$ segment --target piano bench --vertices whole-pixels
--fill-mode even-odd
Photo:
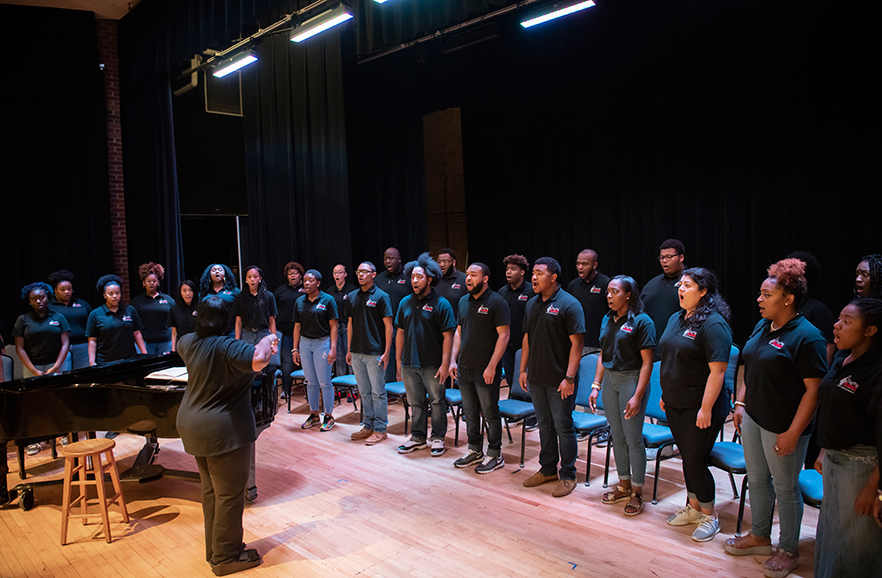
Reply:
[[[66,545],[69,518],[82,518],[84,526],[88,518],[101,517],[106,541],[110,543],[112,539],[109,520],[108,507],[115,502],[120,508],[124,523],[128,523],[129,519],[113,452],[115,441],[107,439],[90,439],[68,444],[59,450],[65,459],[65,472],[63,482],[61,544]],[[106,492],[104,474],[109,473],[115,494],[108,498]],[[97,493],[97,499],[88,499],[88,486],[95,486]],[[79,494],[75,499],[71,499],[71,486],[79,486]],[[87,508],[90,504],[99,506],[98,512],[88,513]],[[79,504],[80,514],[71,514],[71,510]],[[103,454],[105,463],[101,464]]]

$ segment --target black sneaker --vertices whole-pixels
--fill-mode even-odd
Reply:
[[[324,420],[320,429],[320,431],[324,432],[329,431],[334,427],[335,423],[335,419],[327,413],[324,417]]]
[[[480,462],[484,459],[484,455],[481,451],[470,450],[467,454],[461,457],[454,462],[455,467],[460,468],[464,468],[474,464]]]
[[[480,464],[475,468],[475,472],[479,474],[486,474],[502,468],[505,464],[504,459],[502,456],[497,457],[485,456],[481,464]]]
[[[414,441],[413,439],[409,439],[397,449],[398,453],[403,454],[410,453],[418,450],[427,448],[427,444],[425,441],[421,442]]]
[[[303,423],[301,426],[302,429],[309,429],[317,425],[321,425],[321,420],[319,416],[314,414],[310,414],[308,418]]]

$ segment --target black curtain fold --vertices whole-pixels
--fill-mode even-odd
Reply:
[[[8,58],[0,82],[0,221],[4,237],[3,261],[5,274],[0,287],[0,315],[5,323],[4,336],[8,343],[15,318],[30,308],[20,300],[20,289],[28,283],[45,280],[50,272],[67,268],[76,274],[76,295],[94,304],[97,298],[93,283],[113,268],[110,222],[110,202],[107,157],[107,128],[102,74],[100,70],[94,14],[88,12],[1,5],[0,19],[7,27],[6,40],[19,51],[26,51],[27,58]]]

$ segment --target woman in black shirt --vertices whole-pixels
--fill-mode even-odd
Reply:
[[[249,266],[246,270],[246,289],[236,296],[233,307],[235,318],[235,338],[243,340],[254,345],[267,335],[275,335],[276,331],[275,319],[278,314],[274,297],[268,290],[264,281],[262,271],[259,267]]]
[[[709,457],[730,408],[723,383],[731,353],[732,335],[728,322],[730,314],[729,306],[718,292],[718,282],[714,272],[698,266],[684,271],[678,284],[678,297],[682,311],[671,316],[660,341],[660,382],[662,389],[661,408],[665,410],[669,427],[681,454],[688,499],[688,505],[667,517],[667,524],[674,526],[696,525],[692,538],[696,541],[710,541],[719,531],[719,522],[715,514],[715,483],[708,466]]]
[[[92,310],[91,306],[84,301],[75,297],[73,285],[75,278],[69,270],[60,270],[50,274],[48,281],[54,292],[54,296],[50,296],[49,309],[66,317],[70,328],[70,347],[69,354],[72,369],[84,368],[89,366],[88,349],[88,340],[85,334],[88,317]]]
[[[879,481],[879,465],[876,460],[875,433],[877,416],[868,412],[876,393],[882,389],[882,352],[879,331],[882,327],[882,299],[862,298],[854,301],[843,309],[834,327],[834,340],[838,350],[831,367],[819,386],[818,441],[823,450],[814,467],[823,475],[824,501],[818,522],[815,549],[815,577],[868,576],[877,573],[882,566],[882,530],[875,523],[871,515]]]
[[[142,324],[137,312],[133,306],[121,302],[121,279],[115,275],[107,275],[100,278],[95,289],[104,295],[105,304],[91,312],[87,322],[86,336],[89,340],[89,365],[103,364],[133,357],[139,352],[147,354],[147,347],[141,335]]]
[[[70,328],[66,319],[61,315],[49,309],[48,305],[51,289],[46,283],[33,283],[24,287],[21,294],[23,300],[31,306],[32,311],[19,317],[13,329],[16,352],[24,367],[24,377],[40,376],[70,370],[70,361],[68,357]]]
[[[819,383],[827,371],[826,356],[826,341],[822,333],[798,313],[806,293],[803,262],[796,259],[785,259],[771,266],[757,299],[762,317],[744,348],[745,375],[744,382],[737,395],[734,423],[742,437],[747,473],[750,483],[749,495],[752,524],[749,534],[727,540],[725,550],[732,555],[771,555],[771,527],[774,501],[777,500],[780,525],[780,538],[777,550],[763,565],[766,576],[785,576],[799,566],[798,544],[804,504],[797,480],[804,461],[816,408]]]
[[[229,325],[227,329],[227,335],[234,338],[234,323],[233,306],[235,298],[241,291],[236,284],[234,275],[230,268],[222,264],[217,263],[207,266],[200,278],[200,290],[199,295],[200,299],[210,295],[216,295],[222,299],[226,307],[229,314]]]
[[[161,354],[171,351],[171,331],[166,323],[170,308],[176,304],[172,297],[159,291],[160,282],[164,276],[164,267],[157,263],[149,262],[142,264],[139,268],[139,274],[145,293],[138,295],[132,299],[131,305],[137,310],[143,326],[142,336],[147,346],[147,354]]]
[[[283,271],[286,283],[279,286],[274,292],[278,313],[276,321],[277,330],[283,335],[280,349],[283,353],[281,357],[282,384],[284,392],[289,392],[293,383],[291,374],[296,368],[292,357],[289,353],[293,347],[293,332],[294,326],[293,317],[295,303],[303,293],[302,280],[304,269],[302,265],[294,261],[286,264]]]
[[[197,297],[197,285],[191,280],[186,280],[181,283],[177,295],[177,299],[174,306],[169,309],[166,323],[171,329],[171,351],[176,351],[176,343],[184,335],[195,331],[197,323],[197,319],[199,299]]]

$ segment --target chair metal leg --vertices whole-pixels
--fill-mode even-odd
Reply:
[[[657,505],[658,501],[657,497],[657,493],[659,477],[661,459],[661,453],[663,448],[658,448],[658,452],[656,456],[655,478],[654,480],[653,497],[652,504]]]
[[[737,500],[739,497],[736,484],[735,482],[734,475],[730,472],[728,472],[733,492],[733,499]]]
[[[522,436],[521,445],[520,464],[519,466],[522,470],[524,467],[525,445],[525,441],[526,429],[525,425],[522,422]]]
[[[748,479],[747,475],[744,475],[742,483],[742,490],[739,507],[739,512],[737,522],[736,532],[736,536],[741,536],[741,531],[744,511],[745,505],[745,499],[748,486]]]
[[[460,423],[460,418],[461,406],[452,406],[453,415],[455,423],[455,438],[454,447],[458,446],[459,429]]]
[[[586,470],[585,485],[586,487],[590,486],[590,476],[591,464],[592,448],[592,444],[594,440],[594,434],[590,434],[588,439],[588,443],[586,459]]]
[[[607,444],[606,458],[604,475],[603,488],[608,488],[608,480],[610,465],[611,450],[612,440],[611,435],[608,439]]]
[[[505,419],[504,421],[507,434],[508,434],[509,442],[513,444],[513,439],[511,434],[510,431],[510,427],[508,419]]]

